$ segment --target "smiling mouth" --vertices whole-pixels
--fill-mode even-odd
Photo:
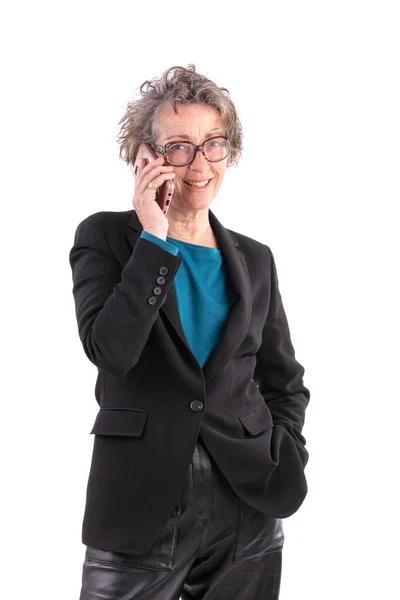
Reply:
[[[192,182],[184,180],[184,183],[189,186],[193,188],[203,188],[207,187],[211,179],[206,179],[208,180],[204,180],[201,182]]]

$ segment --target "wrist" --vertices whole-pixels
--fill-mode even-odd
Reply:
[[[144,231],[157,237],[158,237],[163,240],[166,241],[167,235],[166,233],[159,230],[149,229],[145,229]]]

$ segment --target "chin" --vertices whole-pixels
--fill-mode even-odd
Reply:
[[[199,198],[193,197],[186,198],[184,204],[187,206],[198,208],[205,208],[209,206],[212,202],[214,198],[214,196],[210,195],[204,195],[204,197]]]
[[[206,208],[211,204],[214,199],[214,194],[206,193],[208,194],[193,194],[181,196],[182,195],[176,196],[175,203],[191,208]]]

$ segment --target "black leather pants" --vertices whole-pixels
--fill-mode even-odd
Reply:
[[[236,495],[199,437],[182,492],[160,536],[147,553],[140,556],[134,556],[87,546],[84,562],[80,600],[206,600],[277,600],[279,596],[283,542],[284,538],[282,520],[264,515],[242,502]]]

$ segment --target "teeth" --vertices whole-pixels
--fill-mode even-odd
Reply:
[[[208,184],[209,180],[207,180],[203,182],[192,182],[186,181],[186,183],[192,186],[199,187],[204,187]]]

